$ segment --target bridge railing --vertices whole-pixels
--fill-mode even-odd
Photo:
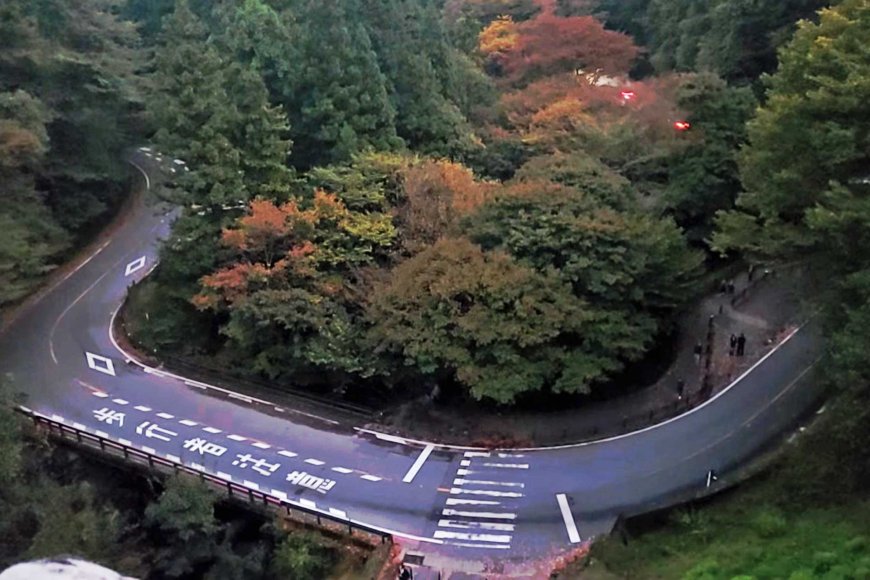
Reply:
[[[17,411],[29,418],[39,430],[46,432],[50,438],[99,451],[105,454],[160,473],[186,474],[195,477],[213,489],[223,492],[231,499],[242,500],[279,511],[287,518],[337,533],[345,533],[367,543],[392,543],[392,534],[375,527],[332,513],[308,507],[206,472],[184,464],[102,436],[79,429],[19,406]]]

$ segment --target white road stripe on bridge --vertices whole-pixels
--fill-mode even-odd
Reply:
[[[454,495],[459,494],[480,495],[494,497],[519,498],[524,496],[522,493],[514,492],[506,492],[487,490],[482,490],[463,488],[451,488],[449,493]]]
[[[448,517],[460,517],[477,518],[492,519],[515,520],[517,516],[515,513],[487,512],[468,511],[446,508],[442,510],[442,515]]]
[[[502,503],[500,501],[490,500],[475,500],[471,499],[451,498],[447,498],[445,503],[449,506],[454,505],[499,505]]]
[[[411,483],[431,453],[434,449],[434,445],[427,445],[421,452],[402,480],[405,483]]]
[[[502,463],[485,463],[481,464],[485,467],[496,468],[504,468],[525,469],[529,469],[529,464]]]
[[[511,523],[487,522],[477,522],[443,519],[439,521],[438,526],[441,527],[470,530],[473,529],[477,529],[501,531],[506,531],[511,532],[515,530],[515,525]]]
[[[460,532],[453,532],[441,530],[437,530],[433,537],[437,539],[454,539],[470,541],[476,541],[502,543],[510,543],[512,535],[479,534]]]
[[[489,481],[487,480],[475,480],[460,478],[456,478],[453,482],[454,485],[484,485],[491,486],[514,487],[524,488],[524,483],[514,482]]]
[[[557,494],[556,498],[565,524],[570,543],[577,543],[581,541],[581,538],[578,531],[565,494]]]

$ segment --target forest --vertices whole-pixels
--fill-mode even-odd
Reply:
[[[239,368],[270,380],[323,392],[389,392],[408,398],[440,388],[484,401],[510,405],[528,393],[589,393],[647,353],[651,345],[672,333],[675,315],[698,295],[706,264],[719,260],[708,245],[716,211],[731,208],[740,190],[735,158],[757,101],[751,85],[732,85],[712,71],[634,75],[646,53],[627,34],[607,27],[597,6],[555,3],[439,3],[398,1],[369,2],[132,3],[129,15],[143,24],[143,44],[153,47],[146,112],[158,147],[184,159],[191,169],[169,195],[190,210],[179,219],[155,277],[137,292],[138,311],[156,312],[134,335],[147,350],[181,352],[220,367]]]
[[[121,207],[131,186],[122,151],[147,143],[186,161],[190,170],[159,194],[183,208],[155,273],[132,294],[131,309],[152,315],[137,322],[134,339],[145,351],[176,352],[190,360],[337,397],[358,392],[412,398],[442,389],[488,404],[521,405],[535,395],[596,393],[672,335],[678,315],[702,296],[721,267],[734,263],[804,263],[829,281],[818,302],[828,337],[825,380],[839,402],[823,440],[808,443],[814,472],[796,471],[811,491],[784,486],[797,502],[777,507],[797,518],[804,505],[846,505],[870,478],[870,372],[868,366],[870,307],[870,185],[870,64],[867,53],[870,6],[866,1],[760,0],[84,0],[6,0],[0,7],[0,220],[6,235],[0,247],[0,308],[13,309],[90,240]],[[731,577],[699,568],[694,578]],[[830,498],[817,485],[837,480]]]

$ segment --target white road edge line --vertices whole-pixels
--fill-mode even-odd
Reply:
[[[434,449],[434,445],[427,445],[421,452],[414,463],[405,475],[402,481],[405,483],[411,483],[431,453]]]
[[[578,531],[565,494],[557,494],[556,497],[568,535],[570,543],[578,543],[582,540]]]

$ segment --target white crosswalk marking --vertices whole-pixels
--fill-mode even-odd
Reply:
[[[465,511],[446,508],[442,511],[442,515],[450,517],[465,517],[474,518],[497,519],[503,519],[512,520],[516,519],[517,515],[513,513],[489,512]]]
[[[455,520],[443,519],[439,521],[438,526],[442,527],[460,529],[478,529],[502,531],[514,531],[515,525],[510,523],[474,522]]]
[[[453,480],[454,485],[484,485],[491,486],[514,487],[524,488],[524,484],[517,482],[504,482],[484,480],[473,480],[458,478]]]
[[[446,499],[445,505],[500,505],[501,502],[492,500],[476,500],[472,499],[452,498],[452,497]]]
[[[470,541],[498,542],[503,543],[509,543],[511,539],[511,535],[478,534],[474,533],[456,532],[437,530],[434,535],[434,538],[439,539],[456,539]]]
[[[508,549],[516,531],[518,500],[523,497],[530,465],[514,461],[523,456],[507,452],[487,451],[467,451],[460,458],[442,510],[432,537],[454,546],[477,548]]]

